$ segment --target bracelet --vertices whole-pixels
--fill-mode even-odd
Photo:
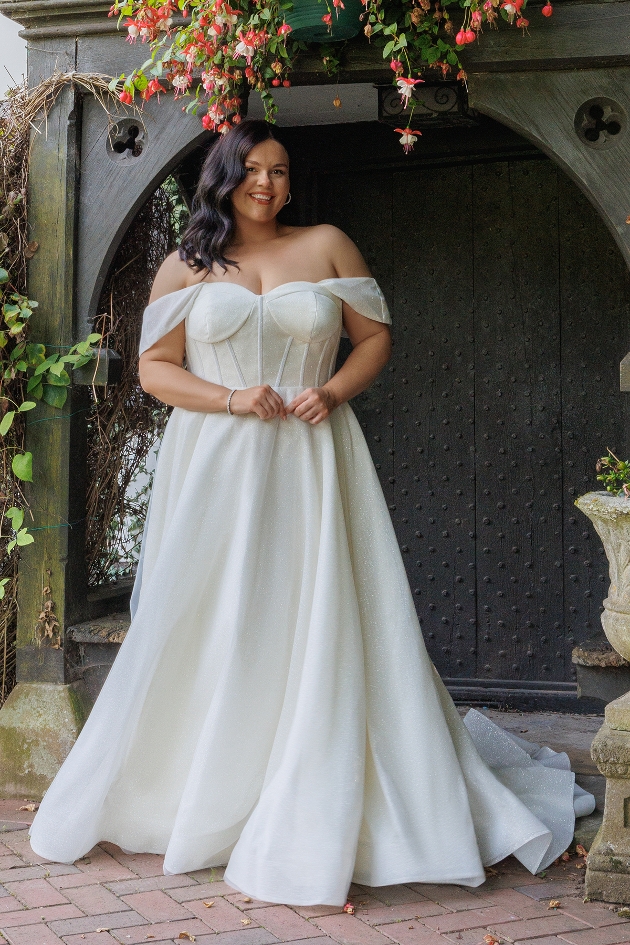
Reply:
[[[233,414],[230,408],[231,400],[233,395],[236,391],[236,389],[232,389],[229,394],[228,396],[227,403],[227,410],[228,414],[233,415]]]

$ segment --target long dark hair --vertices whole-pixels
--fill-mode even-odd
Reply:
[[[225,270],[228,265],[238,265],[235,261],[227,258],[225,254],[234,234],[234,223],[231,198],[233,192],[245,178],[245,162],[247,155],[253,147],[269,139],[278,140],[271,125],[264,120],[246,119],[224,135],[213,145],[204,162],[193,201],[191,218],[179,247],[179,255],[191,268],[198,272],[204,269],[211,271],[215,262]]]

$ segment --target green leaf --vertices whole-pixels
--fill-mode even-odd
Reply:
[[[0,284],[5,283],[9,280],[9,273],[4,268],[0,268]]]
[[[10,554],[13,549],[16,545],[16,539],[13,539],[8,543],[7,548],[7,554]]]
[[[385,46],[383,50],[383,58],[387,58],[394,49],[395,41],[389,41]]]
[[[97,342],[101,341],[102,337],[102,335],[97,333],[91,333],[86,340],[88,344],[94,344]]]
[[[68,391],[66,386],[59,387],[46,384],[43,385],[42,398],[49,405],[60,409],[63,407],[66,401]]]
[[[4,598],[6,592],[5,588],[10,579],[8,578],[2,578],[4,579],[0,579],[0,600]]]
[[[28,365],[26,361],[20,360],[15,365],[15,367],[16,371],[21,372],[26,372],[28,368]]]
[[[32,535],[28,532],[26,528],[21,528],[18,532],[16,536],[17,546],[24,546],[33,543],[34,539]]]
[[[15,455],[12,462],[12,470],[15,476],[19,479],[28,482],[32,482],[32,453],[28,452]]]
[[[2,348],[6,347],[8,341],[8,337],[6,331],[2,330],[1,332],[0,330],[0,348]]]
[[[34,376],[37,376],[48,370],[49,367],[57,362],[59,356],[55,354],[48,357],[35,369]]]
[[[64,366],[61,359],[49,367],[49,373],[58,377],[64,372]]]
[[[32,401],[24,401],[18,408],[19,412],[26,412],[33,409],[38,405]]]
[[[28,380],[27,387],[27,393],[29,393],[33,390],[39,385],[41,385],[41,378],[37,376],[33,376]]]
[[[67,387],[70,383],[70,377],[63,367],[58,375],[50,371],[46,377],[45,382],[50,385],[63,387]]]
[[[402,48],[407,46],[407,42],[406,37],[404,32],[399,34],[398,41],[398,48]]]
[[[38,401],[42,399],[43,391],[43,386],[40,381],[35,387],[29,388],[30,395]]]
[[[16,411],[7,411],[4,416],[0,422],[0,435],[4,436],[9,430],[13,422]]]
[[[12,529],[17,532],[22,526],[24,518],[24,510],[15,507],[11,507],[5,514],[6,517],[10,519]]]

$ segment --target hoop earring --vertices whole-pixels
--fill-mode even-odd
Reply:
[[[285,202],[285,206],[289,204],[291,202],[292,196],[290,192],[289,191],[287,198]]]

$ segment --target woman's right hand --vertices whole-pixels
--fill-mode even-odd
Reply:
[[[230,403],[230,411],[236,415],[243,415],[253,413],[263,420],[269,420],[279,415],[283,420],[287,418],[286,408],[280,395],[269,385],[263,385],[241,390],[237,390],[233,393]]]

